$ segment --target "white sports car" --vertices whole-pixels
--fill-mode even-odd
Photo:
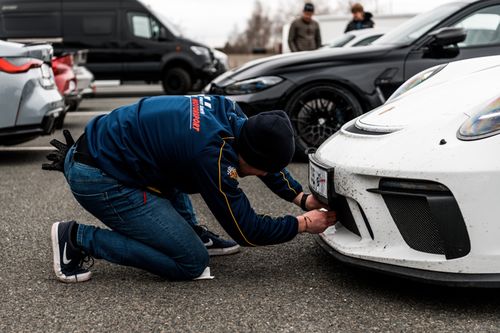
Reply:
[[[339,132],[328,139],[314,154],[310,154],[309,173],[309,187],[318,198],[337,210],[339,222],[318,237],[319,243],[339,260],[355,265],[421,280],[454,285],[500,287],[500,134],[500,55],[460,61],[434,67],[417,74],[398,89],[384,105],[347,123]]]

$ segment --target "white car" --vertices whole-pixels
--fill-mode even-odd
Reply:
[[[64,102],[63,98],[59,93],[55,84],[53,71],[51,67],[51,61],[53,53],[53,47],[47,44],[23,44],[0,41],[0,145],[15,145],[35,138],[41,135],[48,135],[52,134],[58,122],[62,121],[65,115]]]
[[[325,44],[319,49],[328,49],[338,47],[356,47],[369,45],[376,40],[385,34],[387,30],[375,28],[369,28],[367,29],[355,30],[348,32]]]
[[[310,154],[309,173],[309,187],[318,198],[337,210],[339,222],[318,237],[318,242],[335,257],[346,263],[426,281],[454,285],[500,287],[500,134],[500,55],[449,63],[428,69],[416,75],[400,87],[384,105],[344,125],[341,130],[327,140],[314,154]]]

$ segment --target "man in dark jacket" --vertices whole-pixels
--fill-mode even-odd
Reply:
[[[321,46],[321,36],[319,23],[312,19],[314,12],[314,7],[312,3],[305,3],[302,17],[298,18],[291,23],[288,38],[289,47],[292,52],[315,50]]]
[[[207,269],[210,248],[222,254],[234,252],[234,244],[230,244],[197,225],[188,194],[199,192],[219,223],[236,242],[244,246],[255,246],[281,243],[291,240],[300,232],[320,233],[335,222],[335,213],[315,210],[324,206],[314,197],[304,193],[301,186],[285,168],[294,154],[294,134],[289,120],[283,111],[273,111],[246,118],[236,103],[219,96],[162,96],[142,99],[137,103],[119,108],[108,114],[92,119],[86,127],[84,135],[64,154],[64,173],[74,196],[83,207],[112,230],[72,222],[56,222],[51,229],[55,272],[58,279],[64,282],[80,282],[90,279],[91,273],[83,262],[87,255],[119,264],[137,267],[169,279],[182,280],[197,278]],[[277,195],[302,207],[307,212],[299,216],[288,215],[276,218],[255,213],[244,193],[238,186],[238,178],[255,174]],[[56,162],[43,167],[57,169],[57,158],[51,158]]]
[[[360,3],[356,3],[351,7],[351,11],[353,16],[353,18],[348,24],[344,32],[348,32],[353,30],[357,30],[369,28],[373,28],[375,24],[372,20],[373,15],[369,12],[365,12],[363,7]]]

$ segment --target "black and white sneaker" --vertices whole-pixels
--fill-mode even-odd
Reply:
[[[70,221],[68,222],[57,222],[52,225],[51,235],[53,250],[54,270],[57,277],[61,282],[70,283],[83,282],[89,280],[91,277],[91,273],[88,269],[83,267],[83,264],[94,259],[85,255],[82,251],[75,247],[71,239],[71,234],[72,228],[76,227],[76,221]]]
[[[212,232],[205,226],[194,225],[193,227],[196,232],[205,245],[210,256],[214,256],[227,255],[236,253],[240,251],[240,247],[235,241],[231,240],[226,240],[217,235]]]

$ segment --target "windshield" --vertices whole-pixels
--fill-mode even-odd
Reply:
[[[153,9],[153,7],[148,5],[147,7],[151,12],[164,26],[166,28],[176,37],[181,37],[182,35],[180,31],[177,28],[166,16],[159,12]]]
[[[451,3],[436,8],[430,11],[418,15],[394,29],[372,43],[371,45],[383,45],[387,44],[394,45],[408,45],[410,44],[422,36],[439,23],[445,18],[453,13],[465,5],[465,3]]]

